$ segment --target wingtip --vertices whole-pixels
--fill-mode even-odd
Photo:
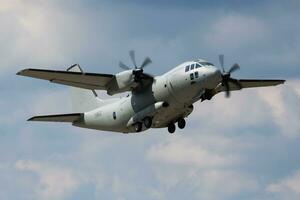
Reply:
[[[26,120],[28,121],[34,121],[34,118],[36,117],[32,117],[28,119]]]
[[[24,70],[20,70],[22,71],[19,71],[15,74],[17,75],[21,75]]]
[[[29,69],[24,69],[19,71],[15,74],[18,75],[23,75],[24,73],[25,72]]]

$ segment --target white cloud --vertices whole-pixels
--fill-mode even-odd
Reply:
[[[208,44],[212,45],[216,48],[225,47],[229,47],[228,49],[234,48],[238,48],[241,46],[249,44],[260,39],[263,39],[267,31],[266,26],[263,22],[256,18],[252,16],[232,15],[223,16],[216,21],[213,25],[212,30],[206,37]]]
[[[271,88],[267,90],[259,90],[259,97],[265,101],[266,107],[269,107],[274,121],[280,128],[283,135],[294,138],[294,137],[299,136],[300,132],[300,123],[299,125],[300,117],[300,108],[299,104],[300,100],[300,95],[299,91],[300,83],[298,79],[294,81],[288,81],[285,86],[281,87]]]
[[[178,187],[187,187],[191,189],[196,197],[202,199],[225,199],[229,198],[229,199],[242,192],[252,192],[258,189],[258,182],[245,173],[234,168],[241,164],[243,160],[238,153],[245,148],[240,141],[231,140],[225,137],[215,136],[194,136],[188,138],[180,136],[171,139],[167,142],[163,142],[152,146],[147,153],[147,159],[154,163],[153,168],[155,174],[161,185],[166,191],[171,193]]]
[[[258,187],[258,181],[249,176],[244,173],[239,172],[235,170],[210,170],[205,172],[196,179],[197,185],[199,189],[197,195],[202,199],[231,199],[232,197],[241,193],[252,192],[257,191]]]
[[[271,184],[267,186],[266,191],[270,193],[273,193],[277,195],[280,195],[281,199],[291,199],[291,200],[300,198],[300,171],[297,171],[297,172],[290,176],[283,178],[283,179]]]
[[[79,183],[75,176],[71,170],[67,168],[50,165],[36,161],[26,160],[20,160],[16,162],[15,167],[17,170],[25,172],[31,172],[35,173],[38,177],[38,182],[34,190],[37,199],[48,200],[61,199],[65,198],[79,186]]]
[[[244,89],[246,90],[232,92],[231,98],[227,99],[224,96],[224,92],[217,95],[210,101],[205,101],[201,103],[197,103],[194,111],[189,119],[194,123],[198,122],[196,126],[201,129],[201,132],[219,132],[221,135],[225,131],[234,128],[243,128],[247,129],[251,132],[251,127],[257,127],[263,125],[264,123],[268,123],[271,113],[267,110],[265,106],[265,102],[258,98],[257,89]],[[267,88],[262,90],[268,90]]]
[[[210,151],[197,142],[193,141],[193,140],[178,136],[175,138],[168,141],[168,142],[152,146],[149,150],[147,154],[148,158],[154,161],[163,162],[167,164],[171,164],[192,166],[196,166],[202,168],[207,168],[224,167],[236,164],[239,160],[233,153],[233,155]]]

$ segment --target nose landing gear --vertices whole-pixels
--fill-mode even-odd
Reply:
[[[138,122],[134,124],[134,128],[136,132],[141,132],[142,130],[142,123],[140,122]]]
[[[152,118],[151,117],[148,117],[144,118],[143,122],[146,128],[151,128],[152,124]]]

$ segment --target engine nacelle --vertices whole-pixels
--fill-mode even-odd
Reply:
[[[126,91],[130,91],[138,86],[138,83],[134,81],[134,77],[133,70],[126,70],[115,75],[113,79],[108,83],[107,88],[107,94],[112,95],[119,93],[121,93]]]

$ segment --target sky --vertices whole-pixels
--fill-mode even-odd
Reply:
[[[176,1],[96,0],[0,0],[0,88],[1,92],[0,107],[2,112],[0,116],[0,199],[24,200],[103,199],[131,200],[136,199],[162,200],[169,199],[243,199],[248,200],[257,199],[265,200],[300,199],[300,139],[300,44],[300,2],[296,0],[281,1],[277,0],[247,1],[236,0],[222,1]],[[153,129],[142,133],[127,135],[76,128],[68,124],[34,123],[25,120],[34,115],[65,113],[71,112],[69,88],[44,81],[15,76],[16,72],[26,67],[63,70],[78,62],[86,72],[119,73],[118,62],[130,63],[128,51],[132,49],[136,50],[138,62],[149,55],[154,63],[145,69],[149,73],[159,75],[188,60],[203,58],[218,66],[218,54],[225,54],[225,64],[228,69],[235,61],[241,65],[241,70],[232,75],[237,78],[270,78],[287,79],[286,84],[270,88],[251,89],[233,92],[230,99],[224,98],[224,94],[218,94],[210,101],[196,103],[194,111],[187,119],[187,127],[171,135],[164,129]],[[102,98],[108,97],[101,91]]]

